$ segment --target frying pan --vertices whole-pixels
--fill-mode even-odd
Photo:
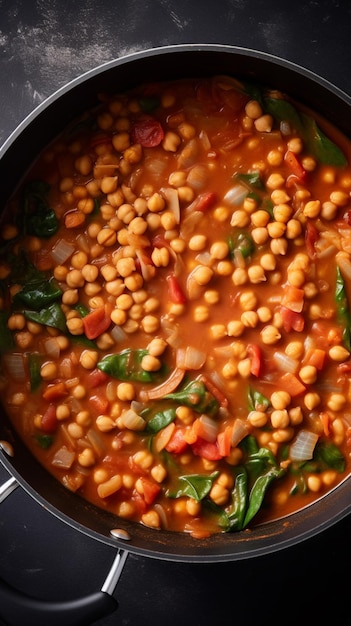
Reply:
[[[142,556],[175,561],[208,562],[233,561],[256,557],[292,546],[320,532],[343,518],[351,512],[351,477],[317,502],[294,514],[238,533],[218,534],[200,541],[187,534],[151,530],[139,524],[120,519],[88,503],[66,489],[51,476],[33,457],[16,434],[4,411],[0,407],[0,460],[12,476],[0,490],[0,502],[18,485],[25,489],[39,504],[61,520],[77,530],[116,549],[117,553],[113,566],[100,592],[70,603],[45,603],[18,593],[4,581],[0,581],[0,616],[10,624],[76,624],[87,624],[116,609],[117,604],[112,595],[128,552]],[[100,66],[84,74],[57,91],[31,113],[19,126],[0,149],[0,164],[1,194],[4,205],[38,153],[75,117],[96,104],[98,93],[124,91],[142,82],[227,74],[280,89],[323,115],[351,138],[351,98],[332,84],[300,66],[268,54],[248,49],[223,45],[187,44],[152,49],[128,55]]]

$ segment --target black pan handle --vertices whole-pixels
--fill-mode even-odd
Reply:
[[[46,601],[31,597],[24,593],[17,590],[0,578],[0,619],[8,626],[18,626],[22,624],[29,626],[88,626],[98,619],[114,612],[118,608],[118,603],[112,595],[123,569],[125,561],[128,555],[128,551],[118,550],[110,570],[100,591],[79,599],[64,602]],[[0,504],[18,485],[17,480],[11,478],[0,487]]]

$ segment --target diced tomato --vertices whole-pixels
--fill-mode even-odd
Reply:
[[[222,407],[227,408],[229,404],[228,398],[225,395],[216,385],[210,378],[204,375],[200,375],[200,379],[205,385],[207,389],[216,399]]]
[[[225,427],[224,431],[220,432],[217,437],[217,443],[219,452],[222,457],[227,457],[230,453],[232,445],[233,425],[229,425]]]
[[[251,363],[250,367],[250,371],[252,375],[257,377],[260,375],[262,364],[262,357],[261,350],[259,346],[254,344],[247,344],[247,352]]]
[[[286,371],[280,379],[278,383],[281,389],[285,390],[289,393],[291,397],[295,397],[300,395],[304,393],[306,389],[305,385],[292,373]]]
[[[94,339],[98,337],[108,329],[111,323],[110,313],[112,308],[105,305],[93,310],[89,313],[83,318],[83,326],[85,334],[88,339]]]
[[[61,399],[67,395],[67,390],[66,386],[64,382],[55,383],[49,384],[45,390],[42,395],[44,399],[52,402]]]
[[[188,448],[188,444],[184,437],[185,428],[177,427],[174,431],[168,443],[165,448],[169,453],[180,454],[184,452]]]
[[[107,381],[109,377],[106,373],[97,368],[88,373],[87,382],[89,388],[95,388]]]
[[[220,454],[219,448],[217,442],[209,442],[202,439],[198,438],[195,443],[191,446],[192,450],[195,455],[210,461],[221,460],[219,459],[223,458],[221,452]]]
[[[314,258],[316,253],[315,246],[316,242],[318,241],[319,235],[317,228],[310,222],[308,221],[306,225],[305,235],[305,239],[306,249],[309,257],[312,259]]]
[[[192,204],[192,207],[194,211],[201,211],[203,212],[210,208],[216,201],[217,197],[215,193],[213,192],[204,192],[198,196]]]
[[[285,154],[284,159],[287,164],[291,170],[293,175],[301,182],[305,181],[306,175],[306,171],[303,167],[300,161],[294,152],[289,149]]]
[[[177,304],[185,304],[187,300],[186,296],[182,290],[177,278],[173,273],[167,276],[168,295],[171,302]]]
[[[98,395],[94,395],[89,397],[89,403],[94,410],[100,415],[106,413],[107,410],[109,405],[109,401],[105,398]]]
[[[156,482],[152,481],[145,477],[141,477],[140,479],[142,486],[144,499],[147,504],[152,504],[157,497],[161,490],[160,486]]]
[[[141,118],[134,123],[132,127],[131,133],[133,142],[140,144],[144,147],[154,147],[160,144],[164,138],[164,132],[162,127],[159,121],[150,116],[146,116]]]
[[[41,419],[41,429],[47,433],[51,433],[55,431],[58,425],[58,421],[56,415],[56,407],[54,404],[50,404],[43,415]]]
[[[303,308],[305,294],[304,290],[289,284],[284,287],[284,294],[282,300],[282,304],[289,309],[296,312],[301,312]]]
[[[280,312],[284,329],[287,333],[293,330],[297,332],[302,332],[304,328],[304,318],[302,314],[291,310],[284,306],[280,306]]]
[[[320,418],[322,423],[323,429],[325,436],[329,437],[331,432],[331,423],[332,421],[330,416],[328,412],[324,411],[320,413]]]

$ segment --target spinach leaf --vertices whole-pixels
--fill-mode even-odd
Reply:
[[[147,431],[155,434],[167,426],[172,422],[173,422],[176,416],[176,409],[173,407],[164,410],[156,412],[148,421],[147,426]]]
[[[340,148],[324,134],[317,124],[314,118],[307,114],[298,112],[296,108],[288,101],[280,98],[264,98],[264,109],[280,122],[285,121],[289,122],[292,126],[302,137],[308,149],[319,162],[326,164],[337,166],[342,166],[347,165],[347,160],[344,154]]]
[[[265,472],[258,476],[250,492],[248,505],[242,527],[245,528],[250,522],[260,509],[269,486],[272,481],[280,477],[284,474],[284,470],[277,467],[271,467],[265,471]]]
[[[59,226],[59,222],[54,211],[50,207],[48,201],[48,195],[50,187],[47,183],[40,181],[30,181],[23,190],[21,211],[19,216],[21,229],[24,233],[44,238],[47,238],[56,233]]]
[[[62,294],[62,292],[54,277],[48,279],[40,277],[41,278],[31,280],[24,285],[21,290],[16,293],[13,299],[14,303],[18,305],[24,305],[37,311],[42,309],[60,298]]]
[[[231,235],[228,239],[228,244],[229,248],[230,256],[233,259],[237,250],[239,252],[245,260],[251,257],[255,250],[255,245],[253,240],[249,232],[245,231],[239,231]]]
[[[271,404],[269,399],[261,393],[259,391],[255,390],[250,387],[248,390],[248,403],[250,411],[255,410],[266,410]]]
[[[316,446],[314,455],[314,459],[318,462],[320,462],[325,466],[333,469],[341,473],[345,470],[346,462],[344,456],[336,445],[330,442],[319,441]]]
[[[114,378],[125,381],[132,381],[148,383],[152,382],[160,376],[160,372],[150,372],[143,369],[141,365],[143,357],[148,354],[147,350],[141,349],[126,349],[121,352],[103,357],[97,364],[97,368]]]
[[[64,333],[67,331],[66,322],[66,318],[63,312],[59,303],[53,303],[46,308],[36,311],[25,310],[24,314],[27,319],[40,324],[58,329]]]
[[[215,480],[218,476],[220,472],[216,471],[209,475],[201,475],[197,474],[191,475],[185,475],[178,478],[175,490],[169,491],[167,492],[167,496],[171,498],[178,498],[183,496],[187,496],[194,499],[199,502],[205,498],[209,493]]]
[[[40,375],[41,361],[39,353],[30,353],[28,356],[28,362],[30,381],[30,388],[32,392],[36,390],[40,385],[42,381],[41,374]]]
[[[343,326],[343,341],[344,345],[347,350],[351,351],[351,315],[349,303],[346,289],[346,285],[343,277],[339,267],[336,267],[336,273],[335,301],[337,306],[337,314],[339,323]]]
[[[261,178],[260,173],[261,172],[255,171],[254,171],[250,173],[237,173],[233,175],[235,179],[245,183],[247,186],[251,188],[263,190],[264,189],[264,185]]]
[[[215,397],[208,391],[204,383],[200,380],[192,380],[187,383],[177,392],[171,393],[164,396],[165,398],[174,400],[181,404],[191,408],[198,413],[205,413],[208,415],[214,415],[218,410],[219,404]]]

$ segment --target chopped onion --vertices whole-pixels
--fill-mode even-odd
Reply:
[[[302,461],[309,460],[313,458],[314,449],[318,440],[319,436],[315,433],[304,429],[302,429],[297,435],[294,441],[290,446],[290,459],[293,461]]]
[[[250,425],[247,421],[240,418],[236,418],[234,422],[232,434],[232,447],[236,447],[249,433],[251,429]]]
[[[180,222],[180,211],[178,191],[176,189],[169,187],[171,188],[162,188],[161,190],[167,201],[167,208],[174,216],[178,225]]]
[[[295,359],[285,354],[286,353],[276,351],[273,355],[273,358],[278,369],[285,372],[295,373],[299,366],[299,362]]]
[[[21,353],[9,353],[11,354],[6,354],[3,358],[6,368],[11,377],[16,381],[24,381],[26,377],[24,357]]]
[[[55,454],[51,462],[53,466],[58,467],[62,469],[69,469],[71,468],[75,458],[75,452],[70,450],[69,450],[64,444]]]
[[[194,232],[198,224],[203,218],[204,212],[196,210],[193,211],[193,206],[197,200],[196,200],[188,206],[184,212],[186,217],[182,220],[182,224],[180,234],[182,238],[186,238]]]
[[[87,433],[87,437],[97,455],[100,456],[104,453],[105,450],[102,438],[100,434],[94,430],[93,429],[89,429]]]
[[[52,249],[51,251],[51,255],[54,261],[59,265],[64,263],[72,255],[75,250],[75,245],[71,242],[69,242],[64,239],[59,239]]]
[[[201,425],[201,438],[208,442],[212,442],[216,441],[218,432],[218,423],[214,419],[204,414],[198,418]]]
[[[176,354],[176,367],[186,370],[199,370],[204,364],[206,360],[207,354],[192,346],[188,346],[185,348],[178,348]]]
[[[225,201],[234,206],[239,206],[245,199],[248,194],[248,188],[238,183],[234,186],[228,190],[224,197]]]
[[[120,326],[116,325],[115,325],[110,332],[110,334],[115,342],[118,343],[124,340],[127,336],[126,332]]]
[[[197,191],[201,191],[205,186],[208,180],[208,169],[203,165],[195,165],[190,171],[187,177],[187,182],[191,187]]]
[[[343,275],[344,279],[351,280],[351,263],[348,257],[349,256],[344,253],[341,252],[336,254],[335,258],[337,264]]]
[[[53,359],[58,359],[60,355],[60,347],[59,343],[55,337],[51,337],[47,339],[46,339],[44,343],[45,347],[45,351],[47,355],[51,357]]]
[[[139,431],[144,430],[146,423],[144,419],[137,413],[133,409],[128,409],[122,413],[121,418],[120,418],[124,427],[134,431]]]
[[[173,392],[178,386],[182,381],[185,375],[185,369],[175,368],[172,372],[170,376],[162,383],[153,389],[143,390],[140,393],[140,398],[141,402],[146,402],[150,400],[158,399],[162,398],[166,395]]]
[[[204,150],[208,151],[211,149],[211,145],[207,132],[203,130],[201,130],[199,134],[199,138],[202,144]]]

